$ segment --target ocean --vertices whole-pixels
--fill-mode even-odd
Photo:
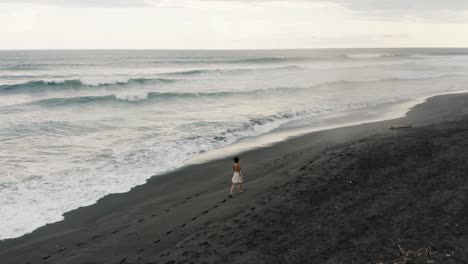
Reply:
[[[223,156],[224,150],[248,139],[250,146],[255,148],[256,138],[284,131],[320,129],[320,125],[334,126],[338,119],[361,123],[387,114],[390,108],[381,106],[395,106],[432,95],[466,90],[468,83],[468,49],[332,49],[328,50],[274,50],[214,51],[110,50],[0,51],[0,240],[24,235],[43,225],[61,220],[63,213],[79,207],[92,204],[107,194],[125,192],[137,185],[144,184],[148,178],[185,166],[198,156],[213,152]]]

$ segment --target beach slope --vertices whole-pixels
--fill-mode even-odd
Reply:
[[[404,118],[312,133],[267,147],[254,150],[241,155],[246,178],[246,191],[228,199],[231,159],[224,159],[187,167],[172,173],[150,179],[147,184],[136,187],[127,193],[107,196],[94,205],[66,213],[64,221],[49,225],[23,237],[0,242],[0,259],[2,263],[286,263],[411,263],[468,263],[468,229],[468,204],[466,198],[468,187],[468,94],[436,96],[411,110]]]

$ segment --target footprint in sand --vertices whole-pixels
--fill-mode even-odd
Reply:
[[[61,248],[57,250],[58,253],[62,252],[66,250],[66,248]]]
[[[96,235],[92,237],[92,240],[94,240],[103,236],[104,235]]]
[[[200,243],[197,245],[202,246],[208,246],[209,244],[209,243],[205,241],[205,242]]]

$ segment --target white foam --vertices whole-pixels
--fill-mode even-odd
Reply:
[[[140,101],[148,99],[148,93],[146,92],[138,92],[140,93],[134,92],[130,92],[132,93],[126,92],[128,93],[122,93],[116,94],[113,96],[119,100],[126,101]]]

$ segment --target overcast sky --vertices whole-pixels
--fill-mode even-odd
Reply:
[[[288,1],[272,0],[72,0],[0,0],[0,49],[72,49],[105,48],[148,49],[241,49],[274,48],[323,48],[346,47],[468,47],[468,0],[294,0]]]

